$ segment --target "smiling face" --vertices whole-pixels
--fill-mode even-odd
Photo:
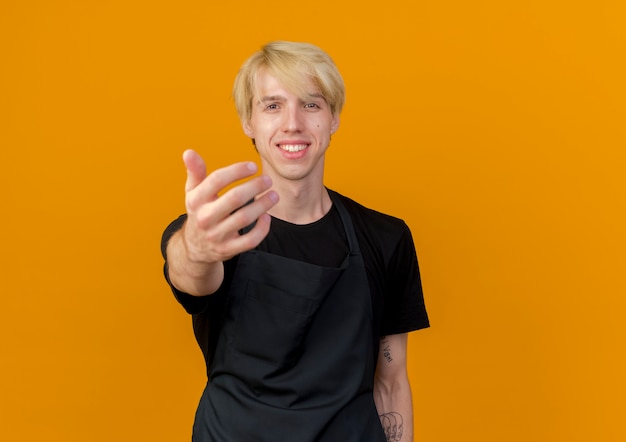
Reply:
[[[325,153],[329,145],[331,136],[339,127],[339,117],[332,114],[330,107],[314,82],[309,78],[305,78],[301,86],[302,93],[296,93],[288,89],[275,77],[264,69],[257,73],[250,120],[242,124],[245,134],[254,139],[264,170],[274,181],[279,180],[299,181],[305,180],[322,185]]]

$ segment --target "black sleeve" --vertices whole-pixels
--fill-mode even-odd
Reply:
[[[161,252],[164,259],[166,259],[166,251],[167,245],[170,239],[177,231],[181,229],[183,225],[187,218],[187,214],[183,214],[169,224],[163,233],[161,241]]]
[[[163,233],[161,243],[161,252],[165,261],[164,266],[164,276],[172,291],[175,297],[178,301],[188,313],[193,314],[200,313],[206,308],[208,300],[206,296],[200,297],[190,295],[180,291],[174,287],[169,278],[168,266],[166,252],[167,245],[170,239],[177,231],[181,229],[187,218],[186,214],[179,217],[171,223],[168,226]]]
[[[402,221],[402,231],[400,239],[396,244],[396,248],[388,264],[387,277],[385,284],[385,297],[381,327],[381,335],[398,334],[429,327],[429,320],[425,306],[418,262],[412,235],[408,226]]]

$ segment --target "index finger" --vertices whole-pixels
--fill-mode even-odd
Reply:
[[[258,169],[257,165],[253,162],[239,162],[216,170],[211,173],[200,183],[187,193],[188,201],[191,207],[196,207],[202,203],[214,201],[220,192],[232,184],[238,181],[254,175]]]

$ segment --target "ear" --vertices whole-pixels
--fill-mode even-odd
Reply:
[[[339,115],[335,115],[332,117],[331,126],[331,134],[334,134],[337,130],[339,127],[340,119]]]
[[[250,121],[247,121],[242,123],[243,130],[246,135],[247,136],[253,139],[255,138],[254,133],[254,131],[251,124],[250,125]]]

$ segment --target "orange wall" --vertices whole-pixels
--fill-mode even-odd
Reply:
[[[161,276],[160,235],[167,222],[183,210],[184,170],[179,156],[187,146],[201,151],[215,167],[256,156],[240,130],[229,94],[233,77],[243,59],[267,40],[280,39],[312,41],[331,52],[348,85],[348,102],[329,155],[327,184],[371,206],[404,218],[414,231],[433,328],[411,335],[410,360],[418,441],[614,441],[626,439],[626,366],[624,354],[626,137],[625,9],[623,1],[405,1],[356,4],[325,0],[296,4],[292,2],[32,1],[4,0],[0,7],[0,184],[2,200],[2,293],[0,312],[0,441],[188,441],[192,419],[205,377],[200,355],[193,340],[189,319],[173,300]]]

